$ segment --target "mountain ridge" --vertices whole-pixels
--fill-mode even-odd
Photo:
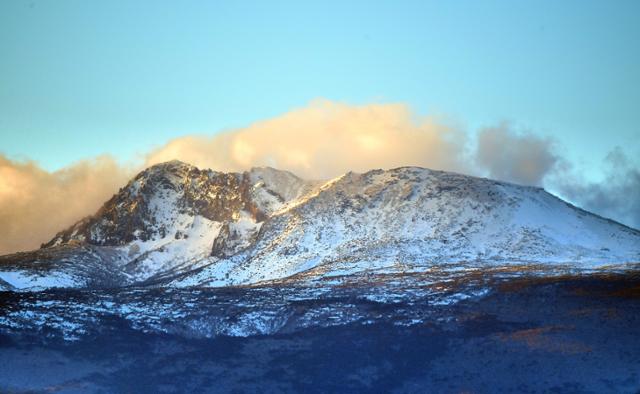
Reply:
[[[33,288],[42,280],[16,279],[15,271],[26,278],[70,276],[60,287],[98,286],[105,283],[127,285],[153,282],[168,286],[224,286],[256,283],[287,278],[322,266],[326,276],[341,272],[424,270],[438,264],[459,262],[479,264],[527,263],[568,264],[587,266],[640,262],[640,231],[585,211],[539,188],[417,167],[404,167],[360,173],[350,172],[326,182],[304,180],[289,172],[267,167],[257,167],[245,172],[227,173],[203,169],[178,161],[172,161],[152,166],[140,172],[94,214],[61,231],[38,251],[0,257],[0,279],[16,288]]]

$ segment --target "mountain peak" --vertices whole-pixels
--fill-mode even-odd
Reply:
[[[175,174],[175,175],[188,173],[189,171],[198,170],[198,168],[190,164],[183,162],[179,160],[170,160],[172,161],[163,162],[154,164],[141,171],[138,176],[154,174],[168,173]]]
[[[153,168],[162,169],[167,169],[185,167],[190,168],[195,167],[195,166],[177,159],[172,159],[174,160],[171,160],[154,164],[147,168],[148,169],[155,169]]]
[[[177,160],[156,164],[140,172],[124,187],[101,207],[96,214],[59,233],[43,247],[48,247],[80,242],[96,245],[109,246],[125,245],[137,241],[145,242],[180,236],[187,232],[187,228],[203,221],[219,223],[234,222],[244,217],[255,223],[263,221],[269,213],[274,211],[290,200],[299,196],[307,184],[291,173],[270,168],[254,168],[251,172],[239,173],[224,173],[211,170],[201,170],[194,166]]]

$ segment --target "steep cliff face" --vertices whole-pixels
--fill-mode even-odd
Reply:
[[[61,232],[43,247],[49,247],[67,244],[74,241],[85,242],[92,245],[111,246],[125,245],[134,241],[145,241],[172,236],[178,239],[185,235],[181,232],[180,221],[186,217],[201,217],[212,222],[229,222],[237,220],[243,213],[256,222],[263,222],[273,207],[264,199],[254,198],[262,194],[270,194],[278,203],[285,203],[285,198],[264,184],[255,184],[261,175],[269,171],[261,169],[243,173],[224,173],[201,169],[176,161],[155,165],[140,173],[114,196],[94,215]]]
[[[62,287],[143,283],[173,286],[226,286],[287,278],[305,273],[311,277],[331,277],[363,272],[396,272],[424,271],[443,264],[487,265],[506,264],[560,264],[581,267],[640,262],[640,232],[571,206],[541,189],[414,167],[370,171],[364,174],[349,173],[328,182],[304,181],[290,173],[269,168],[258,168],[242,173],[224,173],[201,169],[175,161],[154,166],[140,173],[113,197],[94,215],[59,233],[39,251],[0,258],[0,279],[16,288],[43,281],[23,279],[64,273],[71,278]]]

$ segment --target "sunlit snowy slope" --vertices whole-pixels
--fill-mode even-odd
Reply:
[[[23,290],[56,287],[114,287],[136,284],[171,286],[225,286],[295,278],[340,277],[356,273],[395,273],[425,271],[444,264],[457,263],[467,266],[540,264],[592,267],[640,262],[640,232],[574,207],[539,188],[521,186],[485,179],[413,167],[370,171],[363,174],[349,173],[327,182],[305,181],[290,173],[270,168],[255,168],[245,173],[225,173],[199,169],[181,162],[174,161],[151,167],[138,175],[105,204],[96,214],[59,233],[39,250],[0,257],[0,289]]]

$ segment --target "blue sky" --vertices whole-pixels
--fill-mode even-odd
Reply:
[[[446,115],[471,132],[506,120],[521,129],[558,139],[568,160],[589,169],[588,174],[597,179],[602,158],[617,145],[632,157],[640,155],[640,30],[638,1],[529,1],[445,1],[366,1],[279,2],[47,1],[1,1],[0,7],[0,152],[12,158],[32,158],[51,171],[81,159],[108,152],[125,161],[183,134],[212,133],[281,114],[319,97],[358,105],[375,102],[400,102],[409,104],[417,113]]]

